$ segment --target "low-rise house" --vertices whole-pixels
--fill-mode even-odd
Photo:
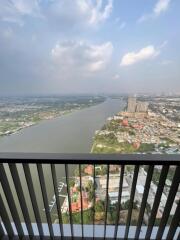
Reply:
[[[84,173],[89,174],[87,175],[92,175],[93,173],[93,166],[92,165],[88,165],[88,166],[84,168]]]

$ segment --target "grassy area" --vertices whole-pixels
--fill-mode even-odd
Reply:
[[[124,143],[116,144],[105,144],[101,142],[102,143],[96,143],[93,148],[92,152],[95,153],[131,153],[135,152],[135,150],[133,146],[129,144]]]
[[[133,145],[127,142],[124,142],[120,143],[116,140],[109,138],[109,136],[103,137],[100,136],[100,139],[98,136],[94,142],[92,150],[93,153],[130,153],[145,152],[149,152],[154,151],[154,144],[142,144],[139,149],[134,148]]]
[[[142,143],[140,147],[137,151],[140,152],[151,152],[155,150],[155,148],[154,144],[150,144]]]
[[[105,130],[112,131],[117,130],[120,126],[119,122],[118,122],[114,120],[112,120],[112,121],[107,123],[103,126],[101,130]]]
[[[134,152],[135,149],[134,148],[131,144],[127,143],[119,143],[117,140],[116,136],[112,133],[109,134],[105,136],[101,135],[96,135],[95,137],[93,146],[92,151],[94,153],[128,153],[126,152],[130,153]]]
[[[118,143],[116,136],[115,137],[114,133],[110,133],[107,135],[96,135],[94,141],[94,143],[92,149],[92,153],[135,153],[139,152],[141,153],[145,152],[146,153],[150,153],[155,150],[155,148],[154,144],[150,144],[142,143],[139,149],[136,148],[131,144],[127,142]],[[129,132],[133,135],[135,133],[132,131]]]

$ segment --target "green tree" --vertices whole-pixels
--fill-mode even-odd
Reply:
[[[69,215],[67,213],[63,213],[65,214],[62,214],[62,218],[63,224],[68,224],[69,222]]]
[[[130,206],[130,200],[127,200],[127,201],[121,204],[121,209],[124,210],[128,210]],[[136,200],[134,203],[133,201],[133,209],[138,209],[137,202]]]
[[[104,202],[101,200],[100,200],[96,202],[95,207],[95,212],[103,212],[104,210]]]
[[[101,171],[101,175],[103,175],[107,174],[107,166],[103,165],[102,166]]]
[[[150,144],[142,143],[139,149],[138,148],[138,152],[151,152],[155,150],[155,145],[154,144]]]
[[[79,175],[79,168],[77,167],[74,171],[75,176],[78,177]]]
[[[93,220],[93,210],[91,209],[87,209],[89,210],[83,211],[83,220],[84,224],[92,224]]]
[[[81,224],[81,214],[79,211],[78,213],[74,213],[72,214],[73,224]]]
[[[94,196],[94,192],[93,191],[89,191],[88,194],[88,200],[91,202],[93,200]]]
[[[74,187],[75,183],[75,180],[73,179],[72,178],[69,182],[69,186],[72,187]]]

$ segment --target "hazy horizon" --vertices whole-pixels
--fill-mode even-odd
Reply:
[[[166,92],[130,92],[132,93],[123,92],[115,93],[117,92],[98,93],[94,93],[90,92],[84,93],[62,93],[17,93],[15,94],[11,93],[7,94],[7,93],[4,94],[0,93],[0,98],[9,98],[28,97],[32,98],[35,97],[60,97],[77,96],[98,96],[107,97],[107,98],[112,96],[116,97],[138,97],[145,96],[149,97],[158,96],[156,97],[162,96],[171,97],[171,96],[175,97],[179,97],[180,96],[180,92],[176,91],[172,92],[168,92],[168,91]]]
[[[2,0],[0,6],[0,96],[38,95],[95,94],[140,94],[180,93],[180,30],[179,26],[180,18],[179,12],[180,6],[180,0],[154,0],[150,1],[114,0],[11,0]]]

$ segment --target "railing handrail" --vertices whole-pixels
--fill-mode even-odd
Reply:
[[[68,154],[46,153],[0,153],[0,183],[2,191],[0,195],[0,237],[13,237],[18,235],[21,238],[29,236],[31,239],[35,236],[41,239],[45,238],[44,223],[40,211],[41,208],[38,203],[39,195],[42,201],[47,222],[48,237],[54,239],[55,233],[62,239],[66,239],[70,235],[72,239],[84,239],[84,210],[87,210],[84,204],[82,191],[86,191],[86,198],[90,196],[87,192],[91,192],[90,207],[91,216],[90,218],[91,230],[88,236],[101,240],[113,235],[113,239],[131,239],[130,234],[134,235],[133,239],[150,239],[152,234],[156,234],[154,239],[161,239],[166,231],[166,240],[172,239],[175,235],[180,234],[179,231],[180,202],[176,200],[176,195],[179,190],[180,177],[180,155],[134,154]],[[110,188],[114,191],[115,184],[110,183],[110,177],[113,176],[110,172],[110,165],[119,165],[118,169],[118,173],[119,182],[115,188],[118,195],[117,203],[113,212],[116,216],[110,224],[114,226],[114,230],[109,229],[108,215],[111,205],[109,196]],[[68,224],[70,228],[66,231],[63,220],[63,213],[59,196],[58,181],[63,177],[65,182],[67,195],[65,201],[66,212],[68,210],[69,218]],[[99,197],[99,193],[103,195],[103,211],[101,207],[100,213],[104,212],[104,230],[101,229],[102,236],[97,237],[96,228],[96,207],[96,201]],[[127,218],[124,221],[124,230],[119,233],[119,229],[122,210],[122,201],[123,192],[127,191],[127,185],[123,190],[123,182],[126,177],[128,183],[129,201],[126,214]],[[72,187],[70,184],[70,177],[77,175],[77,183],[79,190],[75,191],[80,203],[80,213],[78,221],[74,219],[75,215],[72,206],[72,201],[74,202]],[[58,234],[54,229],[50,207],[49,200],[49,185],[45,184],[50,180],[52,182],[51,187],[53,194],[53,204],[57,206],[57,219],[59,219]],[[82,180],[84,176],[81,168],[83,164],[91,164],[91,190],[83,190]],[[167,187],[165,191],[169,188],[165,205],[161,206],[162,216],[156,233],[153,231],[156,224],[156,219],[162,196],[164,192],[165,184]],[[107,166],[102,169],[102,179],[106,181],[105,192],[104,187],[98,190],[96,188],[96,175],[98,182],[100,179],[95,167],[100,164]],[[142,199],[138,203],[139,213],[136,222],[135,229],[131,232],[132,215],[135,208],[134,203],[139,197]],[[147,229],[145,232],[145,237],[141,238],[141,233],[145,212],[148,219]],[[31,211],[33,212],[37,226],[38,234],[34,232],[31,220]],[[156,165],[161,165],[158,175],[158,179],[152,179]],[[32,209],[28,208],[28,204],[25,192],[23,187],[27,188],[29,197],[32,204]],[[136,196],[138,184],[144,187],[143,194]],[[74,175],[70,173],[70,169],[73,171],[71,164],[77,165],[76,171],[79,167],[79,174],[74,172]],[[14,192],[11,187],[12,183],[17,196],[20,208],[18,208],[14,196]],[[81,232],[77,232],[75,226],[77,222],[81,227]],[[26,184],[22,184],[21,175],[22,170]],[[36,174],[33,176],[32,162],[35,166],[36,170]],[[48,172],[45,173],[44,164],[48,164]],[[147,200],[151,190],[151,205]],[[22,212],[24,223],[22,224],[19,210]],[[149,165],[144,171],[141,168],[142,165]],[[19,168],[15,163],[22,163],[21,170]],[[176,202],[175,207],[171,216],[171,209]],[[138,180],[139,174],[143,175],[143,179]],[[136,165],[132,167],[126,169],[126,165]],[[27,227],[27,232],[24,231],[23,224]],[[149,204],[149,211],[147,212],[147,201]],[[172,219],[167,227],[170,215]],[[13,228],[12,221],[17,231],[16,233]],[[167,178],[172,183],[168,186]],[[118,238],[120,233],[123,238]],[[154,193],[155,185],[157,190]],[[171,169],[175,173],[169,172]],[[177,235],[175,239],[180,239]],[[158,183],[151,184],[154,181]],[[13,183],[9,180],[12,178]],[[54,164],[62,164],[59,166]],[[63,171],[59,171],[62,167]],[[37,183],[40,188],[37,188]],[[11,214],[8,214],[8,209]],[[77,203],[77,196],[75,201]],[[35,175],[36,181],[34,182]],[[175,165],[172,169],[172,165]]]
[[[5,153],[0,153],[0,162],[3,163],[42,163],[65,164],[63,163],[72,164],[112,164],[141,165],[139,164],[147,165],[151,164],[158,165],[170,165],[168,164],[175,165],[180,165],[180,154],[124,154],[103,154],[81,153],[80,154],[74,153],[71,154],[67,153],[18,153],[11,152],[7,153],[3,152]]]

